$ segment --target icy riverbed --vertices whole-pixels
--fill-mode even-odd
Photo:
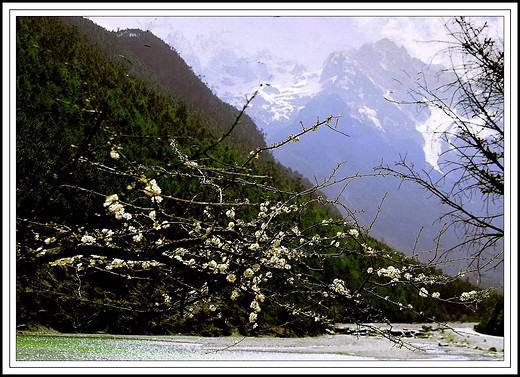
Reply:
[[[230,360],[234,361],[263,360],[341,360],[345,361],[434,360],[499,361],[504,360],[504,338],[479,334],[473,330],[474,323],[456,324],[448,324],[449,328],[434,324],[393,324],[391,330],[403,343],[397,344],[354,325],[339,325],[338,334],[301,338],[248,337],[236,336],[211,338],[192,336],[119,336],[113,335],[17,334],[16,361],[137,361],[154,360],[158,361],[191,360]]]

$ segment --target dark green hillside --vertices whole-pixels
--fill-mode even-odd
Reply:
[[[195,74],[175,51],[163,41],[151,33],[136,29],[124,30],[112,33],[102,30],[90,20],[76,17],[62,17],[63,22],[75,26],[83,33],[108,56],[124,65],[129,74],[142,80],[159,93],[171,96],[178,103],[186,104],[190,116],[194,118],[205,128],[220,136],[234,121],[238,112],[235,108],[221,101]],[[247,115],[242,115],[240,124],[229,138],[235,149],[243,153],[247,153],[257,147],[265,147],[264,137],[253,122]]]
[[[406,260],[401,254],[364,235],[347,233],[354,228],[326,209],[315,191],[307,195],[293,194],[308,186],[299,175],[274,162],[268,154],[258,160],[248,158],[251,148],[266,146],[262,136],[247,118],[232,131],[229,138],[219,139],[233,125],[235,111],[215,98],[195,77],[175,53],[150,33],[109,33],[82,19],[45,17],[22,17],[17,19],[16,52],[16,111],[17,323],[21,329],[37,324],[68,332],[228,334],[231,330],[288,335],[322,333],[331,322],[318,320],[325,316],[337,321],[400,320],[476,318],[470,307],[456,305],[452,300],[428,302],[417,296],[419,285],[407,280],[398,286],[367,270],[397,265],[413,272],[440,274]],[[447,285],[430,286],[447,298],[475,288],[467,282],[458,280]],[[338,295],[337,277],[360,296]],[[386,295],[415,309],[405,310],[388,302]],[[176,67],[165,74],[160,59]]]
[[[195,74],[174,49],[151,33],[135,29],[124,30],[116,32],[109,32],[86,19],[79,17],[60,17],[63,23],[75,27],[80,33],[131,76],[143,82],[147,87],[162,97],[170,99],[175,105],[179,117],[188,119],[193,129],[204,129],[216,138],[221,137],[235,121],[239,111],[230,105],[221,101]],[[240,123],[223,142],[244,156],[256,148],[266,146],[264,136],[247,114],[241,114]],[[299,173],[276,162],[269,150],[260,155],[256,163],[260,167],[274,179],[277,185],[301,189],[312,186],[310,182]],[[327,206],[329,211],[336,215],[340,213],[333,207]]]

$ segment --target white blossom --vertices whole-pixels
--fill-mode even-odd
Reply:
[[[115,258],[110,264],[105,267],[106,270],[110,270],[112,269],[121,267],[126,265],[125,261],[121,259],[117,258]]]
[[[96,239],[94,237],[87,234],[81,238],[81,242],[84,244],[91,245],[95,243],[96,241]]]
[[[331,289],[335,292],[343,295],[350,296],[350,292],[346,286],[344,281],[340,279],[334,279],[331,285],[330,284]]]
[[[221,274],[224,274],[226,271],[228,267],[228,264],[222,263],[223,264],[219,264],[218,263],[217,268]]]
[[[473,290],[468,292],[463,292],[460,297],[461,299],[461,301],[469,301],[475,299],[477,295],[477,291]]]
[[[152,179],[148,181],[146,186],[144,190],[147,195],[151,197],[153,203],[160,203],[163,199],[160,195],[161,193],[161,189],[155,180],[156,179]]]
[[[401,271],[397,268],[393,266],[389,266],[388,268],[380,268],[377,272],[378,276],[383,276],[391,278],[394,281],[398,281],[401,276]]]
[[[57,240],[56,239],[55,237],[48,237],[50,238],[46,238],[44,241],[45,244],[49,244]]]
[[[114,231],[109,229],[103,228],[101,231],[103,234],[106,240],[111,240],[111,238],[114,234]]]
[[[217,236],[213,236],[211,240],[211,243],[215,246],[220,247],[222,244],[221,240]]]
[[[228,209],[230,210],[226,211],[226,216],[232,219],[235,217],[235,213],[233,209]]]
[[[162,295],[164,299],[164,302],[167,304],[171,303],[171,298],[168,294],[164,293]]]
[[[120,157],[120,156],[116,149],[111,149],[110,153],[110,157],[114,159],[119,159]]]
[[[112,194],[114,195],[107,196],[103,206],[108,208],[106,209],[115,216],[117,220],[126,219],[128,220],[132,218],[131,214],[126,213],[125,210],[124,206],[119,201],[118,195],[116,194]]]
[[[261,309],[257,301],[255,300],[253,300],[250,305],[251,308],[256,312],[262,311],[261,310]]]
[[[113,202],[117,202],[119,199],[117,194],[112,194],[114,195],[107,196],[105,201],[104,206],[106,207],[110,206]]]
[[[232,293],[231,295],[231,299],[234,300],[236,300],[239,296],[239,291],[235,289]]]

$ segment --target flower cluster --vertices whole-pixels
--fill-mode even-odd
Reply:
[[[351,297],[350,291],[349,290],[346,286],[345,282],[343,280],[339,279],[335,278],[330,286],[331,290],[341,295],[348,296],[346,297]]]
[[[123,260],[118,258],[114,258],[111,263],[106,266],[105,269],[107,270],[111,270],[115,268],[119,268],[124,267],[126,266],[126,262]]]
[[[113,145],[111,148],[110,153],[110,157],[114,159],[119,159],[120,157],[120,155],[118,151],[119,150],[123,148],[116,145]]]
[[[393,266],[389,266],[388,268],[380,268],[377,272],[378,276],[383,276],[391,278],[394,282],[399,280],[401,277],[401,271],[400,269]]]
[[[376,255],[376,251],[371,247],[363,243],[362,245],[363,249],[367,255],[373,256]]]
[[[128,220],[132,218],[132,214],[125,212],[125,207],[120,203],[119,198],[117,194],[112,194],[114,195],[107,196],[104,205],[110,213],[111,213],[117,218],[115,219],[121,220],[123,219]]]
[[[287,269],[287,270],[291,269],[291,265],[287,261],[286,257],[288,257],[289,251],[287,247],[278,245],[268,249],[265,254],[265,256],[261,260],[265,265],[273,268],[282,269]]]
[[[226,216],[230,218],[231,219],[233,219],[235,216],[235,212],[233,208],[232,208],[227,211],[226,212]]]
[[[56,241],[56,238],[54,237],[49,237],[45,239],[44,241],[45,245],[46,243],[47,245],[52,243]]]
[[[104,229],[101,230],[102,236],[102,237],[107,244],[111,244],[110,243],[112,240],[114,235],[114,231],[109,229],[104,228]]]
[[[478,296],[478,292],[474,290],[467,292],[463,292],[460,297],[461,301],[471,301],[477,298]]]
[[[150,179],[152,180],[147,181],[144,191],[146,195],[150,196],[153,203],[160,203],[163,199],[160,195],[162,190],[161,189],[158,185],[155,179]]]
[[[94,255],[90,255],[91,259],[89,261],[89,266],[87,267],[93,267],[97,264],[101,264],[104,263],[103,260],[106,259],[106,256]]]
[[[96,240],[93,236],[86,234],[81,238],[81,242],[84,244],[89,245],[93,245],[96,241]]]
[[[60,266],[71,265],[75,262],[79,260],[84,256],[82,255],[78,255],[71,257],[61,258],[55,261],[48,263],[52,266]]]
[[[276,193],[269,193],[252,205],[247,199],[233,199],[219,182],[226,182],[226,169],[207,168],[189,160],[184,156],[181,160],[185,166],[195,169],[197,175],[189,176],[203,184],[210,184],[218,189],[219,198],[198,194],[196,200],[181,192],[179,199],[164,195],[156,180],[160,183],[169,178],[160,167],[144,168],[140,179],[127,187],[124,203],[116,194],[106,196],[104,206],[108,213],[121,220],[133,220],[119,223],[121,229],[109,229],[82,231],[78,237],[83,245],[103,244],[124,247],[128,254],[124,259],[92,255],[81,260],[81,256],[56,260],[53,265],[79,264],[83,262],[97,270],[106,269],[112,274],[130,277],[139,266],[144,269],[161,266],[161,272],[182,275],[183,279],[164,290],[160,286],[157,290],[160,305],[170,305],[178,300],[180,294],[191,296],[185,310],[188,315],[218,311],[218,307],[227,305],[228,300],[248,299],[243,309],[250,327],[255,328],[265,302],[290,308],[293,315],[310,317],[317,321],[325,320],[320,313],[312,313],[311,305],[302,309],[293,304],[279,303],[276,295],[281,292],[289,297],[296,292],[306,292],[321,286],[318,296],[351,300],[354,306],[361,300],[363,287],[349,281],[351,292],[344,280],[337,278],[323,282],[311,281],[307,273],[309,266],[305,257],[326,259],[330,255],[337,257],[341,252],[350,253],[371,263],[373,267],[366,269],[371,278],[383,277],[391,279],[392,285],[401,280],[406,284],[417,283],[419,297],[440,298],[439,292],[429,293],[426,288],[433,280],[423,274],[417,275],[419,267],[388,266],[384,260],[386,251],[368,246],[363,230],[356,222],[331,218],[309,225],[304,216],[309,202],[301,204],[299,196],[282,195],[283,201],[275,201]],[[132,197],[137,186],[144,189],[137,190],[145,199],[150,198],[153,205],[166,199],[187,203],[192,198],[190,206],[181,212],[167,213],[168,207],[153,210]],[[153,260],[155,251],[171,259],[163,264]],[[460,297],[464,301],[472,300],[477,295],[474,291],[465,293]],[[218,282],[203,294],[202,281],[207,278],[206,285]],[[119,159],[118,147],[112,146],[110,157]],[[413,308],[392,300],[388,295],[385,299],[401,308]],[[148,261],[132,261],[132,255],[147,256]],[[328,301],[319,297],[311,304],[328,305]],[[277,274],[276,282],[264,289],[264,284]],[[174,228],[172,232],[156,232],[170,225]],[[244,204],[252,206],[257,215],[243,208]],[[386,267],[381,269],[375,258],[379,256]],[[163,244],[162,248],[149,247],[148,243]],[[330,203],[329,199],[318,198],[318,203]],[[169,219],[169,223],[159,221],[157,217]],[[290,135],[291,141],[297,141],[297,135]],[[153,171],[156,179],[147,178]],[[132,209],[132,214],[126,212],[125,206]],[[186,174],[187,169],[183,169],[181,177]],[[49,238],[44,243],[55,242]],[[387,261],[393,260],[386,253]],[[191,281],[191,274],[198,276]],[[331,250],[341,247],[345,250]],[[187,248],[171,246],[183,245]],[[176,297],[170,297],[165,291]]]

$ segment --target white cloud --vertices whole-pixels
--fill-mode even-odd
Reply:
[[[436,53],[445,47],[445,44],[436,42],[437,41],[448,41],[448,36],[446,28],[444,27],[445,19],[440,17],[436,17],[418,18],[412,17],[410,18],[396,18],[386,19],[381,31],[381,34],[407,49],[410,55],[420,59],[425,62],[429,63]],[[442,62],[446,65],[446,61]]]
[[[447,40],[447,32],[444,26],[446,18],[436,17],[328,17],[92,17],[91,20],[109,29],[122,28],[139,28],[150,31],[164,40],[170,33],[180,33],[187,40],[195,44],[202,44],[212,39],[218,39],[220,44],[228,45],[237,51],[237,56],[251,56],[264,49],[271,51],[273,55],[285,58],[298,60],[313,70],[320,67],[331,52],[360,47],[363,43],[374,42],[386,37],[407,49],[412,56],[428,61],[443,46],[425,41],[440,40]],[[496,30],[498,18],[487,18]],[[200,60],[208,60],[201,56]]]

